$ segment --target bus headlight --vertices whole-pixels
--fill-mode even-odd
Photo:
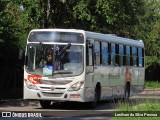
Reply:
[[[30,81],[26,79],[25,78],[25,82],[27,86],[29,89],[33,89],[38,90],[38,88]]]
[[[70,91],[78,91],[84,83],[84,81],[81,81],[77,82],[70,87],[69,90]]]

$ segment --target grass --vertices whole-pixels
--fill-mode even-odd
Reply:
[[[152,100],[154,99],[144,99],[142,100],[134,100],[127,102],[121,103],[117,109],[116,114],[118,113],[122,113],[127,114],[131,117],[120,117],[116,116],[112,119],[115,120],[132,120],[130,119],[135,120],[159,120],[160,118],[160,117],[153,117],[155,116],[149,117],[145,114],[151,115],[158,114],[156,115],[160,116],[160,100],[156,99]],[[130,116],[131,114],[135,116]],[[141,116],[142,115],[144,116]]]
[[[134,100],[127,102],[120,103],[117,108],[117,113],[121,113],[128,114],[128,115],[132,114],[135,116],[125,117],[118,117],[116,116],[112,119],[115,120],[159,120],[160,118],[160,117],[144,117],[145,112],[146,113],[150,114],[154,115],[152,114],[158,114],[156,115],[160,116],[160,100],[158,99],[144,99],[140,100]],[[145,89],[155,89],[160,88],[160,83],[157,81],[146,81],[145,84]],[[140,117],[140,115],[143,115],[143,117]]]
[[[160,83],[157,81],[146,81],[145,84],[145,89],[155,89],[160,88]]]

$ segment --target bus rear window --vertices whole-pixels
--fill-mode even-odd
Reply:
[[[54,42],[69,43],[84,43],[84,37],[82,33],[65,32],[58,32],[42,31],[38,31],[36,32],[31,32],[29,35],[28,41],[31,42]]]

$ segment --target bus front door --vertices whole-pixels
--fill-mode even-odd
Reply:
[[[94,98],[94,84],[93,71],[94,73],[93,64],[94,64],[93,59],[93,45],[94,41],[92,40],[87,40],[86,47],[86,75],[85,80],[86,78],[85,83],[85,88],[84,95],[85,101],[92,101]]]

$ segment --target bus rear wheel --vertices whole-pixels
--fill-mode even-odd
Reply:
[[[51,107],[51,101],[41,100],[40,99],[40,104],[42,108],[46,109]]]

